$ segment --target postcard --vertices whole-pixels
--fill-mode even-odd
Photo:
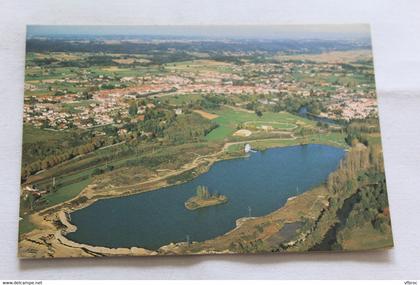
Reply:
[[[18,255],[22,258],[37,258],[272,253],[327,251],[353,251],[390,248],[393,244],[382,149],[370,32],[368,25],[245,26],[31,26],[27,26]]]

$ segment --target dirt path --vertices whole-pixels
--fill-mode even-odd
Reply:
[[[202,110],[194,110],[192,111],[198,114],[207,119],[212,120],[219,117],[219,115],[214,114],[207,112],[206,112]]]

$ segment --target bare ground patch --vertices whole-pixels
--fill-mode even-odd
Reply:
[[[219,117],[218,115],[210,113],[200,110],[194,110],[194,112],[198,114],[207,119],[211,120],[216,118]]]

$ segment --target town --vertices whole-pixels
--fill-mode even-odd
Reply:
[[[378,115],[374,90],[373,67],[370,54],[362,53],[366,61],[351,65],[344,62],[336,63],[333,54],[331,62],[323,63],[298,58],[294,60],[285,58],[283,62],[281,56],[273,62],[263,63],[245,62],[239,65],[226,62],[200,59],[192,61],[162,64],[157,67],[158,72],[136,76],[136,67],[131,72],[133,76],[123,76],[127,71],[126,62],[134,63],[134,59],[111,59],[118,66],[104,67],[92,71],[92,67],[80,68],[76,71],[71,69],[61,74],[54,73],[54,64],[43,67],[35,66],[30,68],[25,89],[24,123],[60,130],[71,128],[89,128],[111,124],[120,124],[131,119],[128,110],[131,101],[150,102],[138,108],[138,116],[134,119],[141,120],[145,109],[158,104],[171,102],[175,110],[183,106],[172,101],[178,96],[195,97],[214,95],[229,98],[234,106],[243,107],[248,109],[279,110],[285,109],[284,102],[290,98],[304,102],[300,107],[307,103],[306,97],[317,101],[321,107],[311,111],[322,117],[339,120],[362,119]],[[45,73],[55,79],[33,80]],[[66,54],[48,55],[65,58]],[[35,59],[45,55],[33,54]],[[81,58],[90,55],[80,55]]]

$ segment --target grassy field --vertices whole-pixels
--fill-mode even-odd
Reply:
[[[23,144],[29,143],[44,142],[49,142],[55,141],[67,140],[73,135],[69,132],[65,131],[56,131],[37,128],[29,125],[24,124],[23,127]]]
[[[317,54],[310,54],[288,55],[280,54],[274,57],[277,61],[281,62],[285,61],[296,60],[308,61],[320,63],[347,63],[356,62],[362,60],[372,60],[372,52],[369,50],[360,50],[356,51],[352,50],[353,51],[336,51],[328,52]]]
[[[269,148],[291,146],[301,144],[310,144],[308,143],[317,144],[324,144],[338,147],[347,148],[349,147],[345,143],[344,138],[341,134],[329,133],[329,134],[315,135],[303,138],[289,139],[280,139],[258,140],[252,142],[252,148],[256,150],[264,150]],[[241,145],[231,145],[228,149],[229,152],[233,152],[239,150],[244,147]]]
[[[89,55],[88,53],[74,52],[69,53],[67,52],[54,52],[42,53],[28,52],[26,55],[26,60],[28,61],[32,61],[38,59],[53,59],[61,61],[74,60],[81,60],[85,58]]]
[[[381,144],[381,137],[379,133],[371,133],[373,134],[368,134],[367,137],[369,144]]]
[[[379,231],[374,229],[371,223],[365,223],[362,227],[355,229],[350,230],[346,229],[343,231],[343,235],[345,238],[341,241],[341,245],[344,250],[358,250],[379,248],[388,247],[392,247],[393,243],[392,235],[389,229],[387,233],[383,233]]]
[[[247,122],[244,127],[247,128],[261,129],[264,126],[270,126],[275,130],[292,130],[296,128],[298,126],[297,125],[292,123],[278,122],[260,122],[250,121],[252,122]]]
[[[325,133],[321,134],[309,135],[307,138],[307,142],[310,143],[314,143],[331,145],[340,147],[345,148],[349,148],[344,139],[345,135],[338,132],[332,132],[330,133]]]
[[[291,114],[286,112],[275,113],[271,112],[264,112],[263,116],[259,117],[254,113],[238,110],[234,110],[226,107],[213,113],[219,116],[219,117],[213,120],[218,123],[219,127],[215,129],[207,135],[207,140],[212,141],[223,140],[223,139],[232,135],[236,131],[239,124],[247,124],[248,122],[256,126],[266,125],[271,126],[274,128],[283,128],[289,130],[296,128],[298,124],[301,125],[313,126],[316,124],[311,121]]]
[[[215,61],[213,60],[201,59],[203,60],[196,60],[177,62],[170,63],[165,65],[165,69],[172,71],[185,72],[193,72],[214,71],[228,73],[232,72],[232,65],[228,63]]]
[[[29,216],[24,216],[23,215],[22,220],[19,221],[19,237],[22,233],[23,234],[31,231],[36,228],[35,227],[29,220]]]
[[[46,179],[43,180],[39,183],[44,184],[52,184],[50,177],[54,176],[56,180],[56,184],[62,184],[64,185],[59,187],[55,192],[51,192],[43,197],[46,203],[41,208],[46,208],[60,203],[71,199],[77,196],[85,187],[91,183],[92,179],[92,175],[93,171],[97,168],[103,167],[106,163],[105,162],[97,164],[93,166],[85,167],[78,160],[68,166],[73,169],[76,165],[81,165],[81,168],[73,172],[63,173],[57,176],[54,175],[56,169],[50,169]],[[107,166],[112,166],[116,168],[124,164],[124,163],[129,160],[133,157],[124,157],[118,160],[107,162]]]
[[[99,103],[98,101],[94,100],[85,100],[81,101],[69,103],[62,103],[61,105],[67,112],[72,113],[78,113],[82,111],[75,108],[79,107],[83,107],[91,104],[95,104]]]
[[[201,99],[203,95],[194,93],[192,94],[188,94],[172,95],[172,94],[159,97],[162,99],[163,103],[164,102],[171,105],[181,105],[190,103],[195,102]]]
[[[67,185],[59,189],[55,192],[50,193],[44,196],[44,197],[48,204],[48,206],[52,206],[71,199],[75,197],[91,182],[91,177],[76,183]]]

